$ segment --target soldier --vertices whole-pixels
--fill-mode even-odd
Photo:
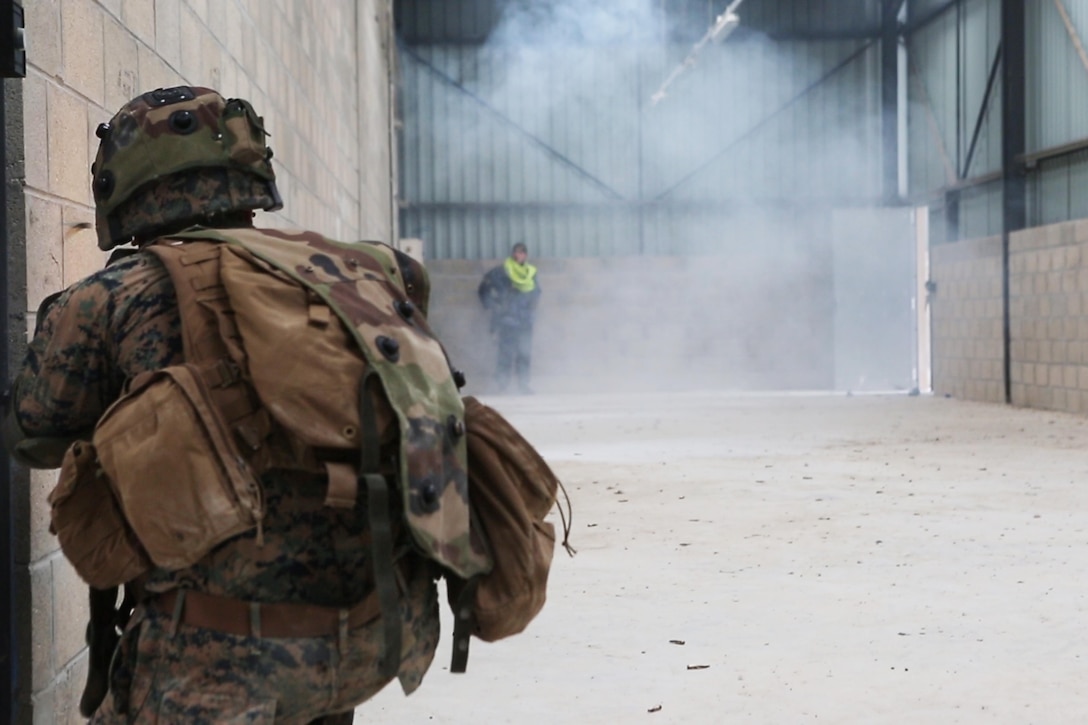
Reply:
[[[151,563],[133,584],[140,596],[110,665],[109,691],[93,716],[93,723],[351,723],[353,709],[397,677],[407,695],[417,689],[434,656],[439,629],[435,565],[407,544],[408,505],[393,501],[392,534],[379,534],[365,506],[333,505],[334,472],[352,464],[345,453],[300,444],[273,414],[265,428],[249,436],[261,510],[256,525],[217,544],[188,567],[174,568]],[[247,101],[225,98],[207,88],[179,87],[145,93],[126,104],[110,122],[99,127],[100,148],[92,171],[99,243],[105,251],[130,242],[137,248],[66,290],[40,312],[35,334],[13,388],[4,441],[22,463],[45,468],[59,467],[73,441],[90,441],[105,412],[136,380],[187,361],[206,340],[190,339],[194,329],[179,310],[182,300],[155,242],[166,235],[182,251],[194,240],[210,246],[240,237],[271,245],[287,241],[328,247],[327,254],[311,256],[335,284],[344,275],[331,268],[341,247],[310,233],[289,234],[253,229],[254,211],[281,209],[262,120]],[[377,542],[389,535],[396,550],[395,586],[382,586]],[[427,330],[409,299],[400,299],[388,324]],[[145,485],[153,493],[181,441],[166,439],[161,465],[152,460]],[[221,369],[242,376],[251,402],[255,376],[277,381],[278,370],[248,370],[229,361]],[[411,491],[433,511],[450,503],[425,475],[425,488]],[[405,451],[384,428],[381,436],[383,465]],[[442,381],[449,420],[453,430],[460,400],[450,382]],[[438,408],[442,426],[423,426],[442,448],[447,410]],[[378,338],[388,361],[397,362],[396,339]],[[400,438],[411,438],[415,421],[403,417]],[[383,376],[391,407],[404,407]],[[379,460],[363,435],[363,459]],[[345,481],[348,489],[363,478],[355,468]],[[411,439],[429,466],[436,460]],[[403,468],[415,482],[417,463]],[[401,266],[405,278],[423,270]],[[396,375],[396,365],[388,363],[382,375]],[[444,475],[463,487],[463,476]]]
[[[531,394],[530,379],[533,323],[541,289],[536,276],[537,268],[527,262],[528,254],[527,246],[520,242],[513,246],[510,256],[500,265],[490,270],[484,277],[478,289],[478,295],[483,305],[491,314],[491,331],[499,338],[495,380],[498,390],[504,393],[512,377],[516,377],[520,394]]]

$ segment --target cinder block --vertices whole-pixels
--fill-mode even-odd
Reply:
[[[1035,251],[1029,251],[1024,253],[1024,268],[1027,274],[1032,275],[1039,271],[1039,253]]]
[[[208,10],[209,0],[188,0],[188,4],[202,23],[206,23],[208,19]],[[267,5],[267,0],[258,0],[261,6]],[[267,12],[263,8],[260,13]],[[211,0],[211,2],[215,2],[218,0]]]
[[[1061,292],[1061,273],[1053,270],[1046,274],[1046,280],[1045,293],[1052,295],[1057,294]]]
[[[64,207],[63,212],[63,221],[65,232],[65,239],[63,247],[63,261],[64,285],[68,286],[85,277],[101,269],[107,257],[97,246],[97,239],[94,228],[94,215],[88,210],[76,207]],[[81,229],[80,225],[90,225]]]
[[[206,25],[210,33],[221,43],[226,44],[228,39],[226,6],[234,3],[228,3],[214,0],[208,4],[206,21]]]
[[[57,725],[56,712],[55,708],[56,700],[56,691],[52,686],[46,689],[34,693],[32,697],[33,725]]]
[[[200,40],[201,72],[202,83],[217,89],[221,86],[222,76],[223,53],[218,40],[205,28]],[[257,104],[256,108],[262,108]]]
[[[1083,365],[1077,368],[1077,388],[1083,390],[1088,390],[1088,366]]]
[[[1062,388],[1076,388],[1077,384],[1077,370],[1075,366],[1069,365],[1062,365]]]
[[[1060,318],[1051,317],[1046,320],[1046,338],[1053,341],[1062,339],[1063,333],[1063,320]]]
[[[1051,351],[1053,363],[1063,365],[1068,363],[1068,347],[1069,343],[1063,340],[1051,341]]]
[[[104,26],[104,33],[106,40],[106,47],[110,49],[105,58],[105,104],[107,118],[142,91],[139,84],[137,42],[120,24],[111,19],[106,19]]]
[[[30,476],[30,520],[29,524],[30,538],[30,562],[41,561],[59,550],[59,543],[56,537],[49,532],[50,518],[50,506],[47,499],[49,494],[55,486],[57,479],[57,470],[32,470]]]
[[[88,669],[88,654],[85,650],[72,662],[67,673],[67,681],[62,694],[63,700],[69,704],[66,725],[85,725],[86,720],[80,716],[78,709],[78,703],[81,697],[83,687],[86,682]]]
[[[1038,295],[1043,295],[1048,293],[1048,286],[1047,284],[1048,272],[1040,271],[1033,275],[1033,292]]]
[[[63,54],[63,78],[67,85],[83,94],[93,102],[100,105],[104,103],[104,76],[103,15],[98,6],[85,0],[64,0],[61,7]]]
[[[31,626],[33,634],[31,648],[31,687],[34,692],[39,692],[47,687],[53,679],[56,671],[53,658],[54,616],[53,608],[54,598],[50,560],[30,565]]]
[[[154,0],[155,39],[154,46],[157,53],[164,61],[174,69],[180,72],[181,48],[180,9],[181,4],[174,0]]]
[[[64,287],[62,262],[63,254],[63,235],[61,207],[55,202],[27,193],[26,198],[27,262],[27,302],[29,309],[37,309],[44,298],[50,294]]]
[[[156,42],[155,19],[155,0],[123,0],[121,17],[125,26],[140,40],[149,47],[154,47]]]
[[[1066,313],[1072,316],[1080,316],[1083,312],[1082,297],[1078,290],[1066,295]]]
[[[137,49],[139,78],[139,84],[142,91],[175,86],[180,84],[182,78],[176,73],[157,55],[144,45],[140,44]]]
[[[85,632],[89,614],[88,589],[67,560],[62,557],[57,557],[52,560],[54,603],[54,650],[53,654],[55,665],[59,669],[65,666],[85,648]]]
[[[47,125],[41,122],[47,113],[47,87],[50,82],[39,73],[31,69],[23,82],[23,109],[25,168],[25,180],[28,188],[44,191],[49,189],[49,153]]]
[[[88,166],[85,162],[88,157],[88,140],[87,136],[88,120],[86,103],[56,86],[50,84],[47,89],[47,113],[48,117],[50,189],[54,194],[81,204],[91,204]]]
[[[1082,253],[1082,247],[1080,243],[1075,243],[1065,248],[1065,268],[1069,270],[1074,270],[1080,267]]]
[[[1088,220],[1081,219],[1074,222],[1074,238],[1077,243],[1088,243]]]
[[[29,48],[27,55],[27,62],[30,67],[39,69],[47,75],[52,77],[60,75],[63,61],[60,10],[60,0],[35,0],[31,2],[23,2],[25,31]]]
[[[236,60],[241,60],[242,56],[244,31],[246,24],[241,10],[236,3],[216,3],[224,6],[226,15],[225,22],[226,31],[225,38],[225,44],[228,51]],[[326,52],[333,50],[336,46],[326,46]],[[319,15],[310,16],[316,19]]]
[[[1065,246],[1072,245],[1076,240],[1076,230],[1075,223],[1071,222],[1062,222],[1055,225],[1057,228],[1057,244]]]
[[[180,66],[179,71],[188,84],[207,84],[202,77],[202,60],[199,53],[194,50],[200,48],[204,31],[204,27],[199,17],[195,12],[195,3],[191,2],[186,6],[182,6],[179,11],[180,43]]]

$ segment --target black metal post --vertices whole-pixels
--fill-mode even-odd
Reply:
[[[0,678],[3,684],[0,694],[0,717],[11,723],[17,722],[16,715],[17,670],[15,638],[14,563],[15,542],[14,533],[13,460],[0,448],[0,499],[4,508],[2,515],[5,524],[0,545]],[[12,352],[10,342],[13,333],[11,322],[11,289],[8,260],[10,238],[7,213],[8,169],[6,149],[7,141],[5,108],[6,104],[6,81],[0,78],[0,236],[3,240],[3,247],[0,251],[0,371],[0,393],[6,392],[10,386],[11,374],[9,359]]]
[[[881,44],[881,126],[883,157],[883,195],[888,204],[895,204],[898,200],[899,151],[898,140],[898,47],[899,39],[898,14],[903,0],[886,0],[882,7]]]
[[[1026,151],[1025,29],[1025,0],[1001,0],[1002,93],[1001,103],[1002,125],[1002,198],[1003,218],[1002,241],[1002,273],[1004,376],[1006,403],[1012,403],[1011,344],[1010,264],[1010,234],[1027,226],[1026,206],[1026,180],[1023,163],[1018,160]]]

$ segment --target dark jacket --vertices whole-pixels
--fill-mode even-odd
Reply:
[[[542,290],[538,280],[531,292],[524,293],[516,290],[502,263],[486,273],[478,288],[478,295],[482,305],[491,312],[491,329],[531,328],[535,314],[535,310]]]

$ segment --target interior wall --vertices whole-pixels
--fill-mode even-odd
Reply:
[[[1088,295],[1088,219],[1023,230],[1010,235],[1009,279],[1011,382],[1012,403],[1020,406],[1088,414]],[[1001,237],[990,237],[934,247],[931,254],[932,276],[938,287],[933,299],[934,392],[972,400],[1000,403],[1005,402],[1002,330],[1001,263]]]
[[[827,242],[818,249],[793,249],[794,265],[757,254],[731,258],[726,266],[713,257],[646,257],[554,259],[536,260],[542,292],[534,333],[532,387],[540,392],[723,389],[829,389],[833,383],[832,287]],[[449,351],[453,364],[467,372],[469,394],[492,391],[497,347],[475,290],[485,272],[502,260],[429,260],[432,283],[431,323]]]
[[[135,95],[160,87],[187,84],[214,87],[226,96],[247,98],[264,118],[285,208],[279,214],[258,214],[257,225],[306,227],[337,238],[393,241],[390,84],[391,3],[386,0],[33,0],[25,2],[28,72],[21,84],[25,172],[17,181],[26,207],[14,245],[26,253],[25,276],[28,288],[17,318],[30,330],[41,299],[100,268],[105,258],[96,247],[89,169],[97,148],[95,128]],[[25,618],[18,628],[20,723],[82,723],[76,708],[87,670],[83,637],[87,614],[86,589],[58,549],[56,540],[48,531],[49,508],[46,499],[56,480],[55,472],[34,472],[28,486],[16,491],[15,510],[26,512],[28,523],[16,544],[20,612]]]

